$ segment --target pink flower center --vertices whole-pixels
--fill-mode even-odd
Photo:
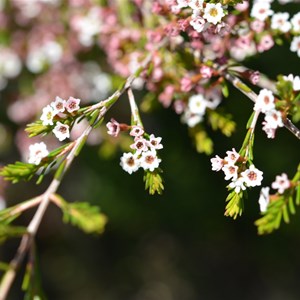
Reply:
[[[255,181],[257,179],[257,175],[254,171],[250,171],[248,175],[246,176],[250,179],[248,180]]]

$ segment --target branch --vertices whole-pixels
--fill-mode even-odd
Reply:
[[[224,71],[224,75],[227,80],[232,83],[232,85],[245,95],[252,101],[255,103],[256,102],[257,94],[237,77],[229,73]],[[286,118],[283,121],[285,128],[287,128],[296,138],[300,139],[300,129],[295,126],[290,119]]]

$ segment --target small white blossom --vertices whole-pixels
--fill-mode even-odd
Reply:
[[[296,13],[298,14],[295,14],[291,20],[292,26],[294,31],[296,32],[300,32],[300,12]]]
[[[133,126],[132,127],[130,133],[130,135],[136,137],[140,137],[144,134],[144,130],[141,126],[135,125]]]
[[[65,139],[70,137],[69,126],[61,123],[62,122],[57,122],[56,125],[52,131],[58,140],[61,141],[65,140]]]
[[[178,8],[183,8],[188,7],[191,0],[177,0]]]
[[[236,180],[238,176],[237,170],[238,172],[238,167],[234,165],[230,164],[225,164],[222,168],[223,171],[225,175],[225,180],[231,180],[229,179]]]
[[[244,184],[245,182],[244,183],[244,179],[243,177],[239,177],[239,178],[233,180],[228,186],[233,189],[234,189],[235,193],[239,194],[241,190],[245,190],[246,188]]]
[[[80,101],[80,99],[72,98],[74,97],[69,97],[69,98],[66,102],[65,107],[68,112],[71,113],[75,111],[79,110],[80,106],[79,107]]]
[[[240,157],[239,153],[236,152],[235,148],[232,148],[232,151],[226,151],[227,156],[223,159],[226,161],[231,164],[234,164]]]
[[[140,166],[140,162],[138,158],[137,159],[137,155],[129,152],[130,153],[124,153],[122,157],[121,156],[121,160],[120,164],[124,171],[128,172],[130,174],[137,171],[138,170]]]
[[[160,137],[155,137],[152,133],[149,138],[149,142],[148,140],[147,143],[148,147],[149,147],[154,150],[158,150],[163,148],[163,145],[161,143],[162,138]]]
[[[273,10],[270,9],[270,3],[264,1],[260,1],[255,3],[254,4],[251,11],[251,17],[253,17],[261,21],[263,21],[273,14]]]
[[[141,158],[140,157],[141,167],[145,170],[154,171],[154,169],[158,168],[159,165],[161,161],[162,160],[157,157],[156,151],[151,150],[149,151],[143,152]]]
[[[291,82],[293,86],[293,90],[295,91],[299,91],[300,89],[300,78],[299,76],[295,76],[295,78],[293,74],[289,74],[288,76],[283,76],[283,78],[285,81],[289,81]]]
[[[207,105],[206,106],[206,101],[203,96],[202,94],[198,94],[190,97],[188,101],[188,107],[191,113],[194,114],[204,115]]]
[[[210,159],[212,167],[212,170],[215,171],[219,171],[223,168],[224,164],[224,160],[217,155],[216,156]]]
[[[266,112],[274,109],[275,107],[274,98],[273,94],[270,90],[264,89],[261,89],[257,98],[254,106],[254,110],[256,111],[260,110],[261,112],[266,113]]]
[[[269,202],[270,202],[269,193],[270,188],[269,187],[265,187],[263,188],[262,188],[260,192],[260,196],[258,202],[259,202],[260,210],[261,212],[265,212],[267,209]]]
[[[47,106],[43,108],[42,116],[40,117],[40,121],[41,119],[43,125],[45,126],[49,125],[53,125],[53,118],[56,114],[52,106],[48,105]]]
[[[241,175],[244,179],[245,184],[249,187],[260,186],[263,178],[263,172],[259,170],[252,164],[248,169],[241,173]]]
[[[289,13],[285,12],[283,13],[277,13],[272,16],[271,23],[271,28],[275,30],[278,30],[285,33],[289,31],[291,31],[290,30],[292,26],[290,22],[288,21],[289,17]]]
[[[205,1],[201,0],[190,0],[189,3],[189,8],[190,6],[193,10],[194,11],[201,11],[203,8],[203,2]]]
[[[270,127],[268,123],[266,122],[262,122],[263,128],[262,128],[265,133],[266,133],[268,138],[273,138],[271,139],[275,138],[276,128],[274,128]]]
[[[207,25],[205,24],[209,24],[200,16],[196,16],[191,19],[190,24],[197,32],[201,33],[205,29]]]
[[[282,117],[281,112],[274,109],[273,110],[267,111],[264,119],[266,123],[269,128],[277,129],[279,127],[283,127],[284,125],[282,119]]]
[[[39,142],[41,143],[36,143],[29,146],[29,157],[28,162],[32,164],[39,165],[42,159],[48,155],[49,154],[46,144],[43,142]]]
[[[112,118],[111,121],[106,124],[107,129],[108,129],[107,133],[112,136],[115,137],[117,137],[120,131],[120,125],[116,120]]]
[[[276,178],[274,182],[272,184],[272,188],[274,189],[278,189],[278,192],[279,194],[283,194],[285,190],[289,188],[290,186],[290,182],[287,176],[287,174],[283,173],[280,175],[276,176]]]
[[[50,104],[53,109],[56,115],[57,114],[61,112],[64,112],[65,110],[66,101],[57,96],[55,100],[56,101],[54,101]]]
[[[205,6],[203,18],[207,20],[209,22],[214,24],[215,25],[221,21],[224,16],[225,16],[224,11],[220,3],[215,4],[213,3],[206,3],[206,8]]]
[[[194,127],[203,120],[203,116],[199,114],[195,114],[191,113],[191,111],[187,108],[186,108],[183,114],[181,119],[183,123],[186,123],[189,127],[193,128]]]
[[[299,57],[300,57],[300,36],[295,36],[292,41],[291,46],[290,44],[290,49],[292,52],[296,52]]]
[[[130,148],[135,149],[137,154],[138,152],[139,154],[144,151],[147,151],[148,149],[147,141],[143,138],[139,138],[135,140],[135,141],[131,146],[130,144]]]

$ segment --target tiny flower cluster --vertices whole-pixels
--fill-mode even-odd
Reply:
[[[287,174],[283,173],[280,175],[276,176],[276,178],[274,182],[273,182],[271,186],[275,191],[276,189],[278,193],[282,195],[286,190],[290,188],[291,184],[289,179],[288,178]],[[258,200],[261,212],[265,212],[270,202],[270,192],[269,194],[270,189],[269,187],[265,187],[261,189],[259,200]]]
[[[172,5],[171,10],[177,13],[183,8],[191,8],[193,12],[191,17],[190,24],[194,29],[194,30],[198,32],[202,32],[206,30],[211,24],[216,25],[221,22],[222,19],[225,15],[224,9],[220,3],[214,4],[216,3],[207,3],[204,5],[204,0],[177,0],[177,5]]]
[[[227,151],[227,156],[223,159],[217,155],[211,159],[212,169],[214,171],[218,171],[222,170],[225,175],[225,180],[232,180],[228,187],[238,193],[242,190],[244,190],[248,187],[260,186],[263,178],[263,172],[259,170],[252,164],[250,165],[248,169],[245,169],[244,164],[238,163],[244,159],[239,155],[233,147],[232,151]]]
[[[144,138],[144,131],[142,127],[138,126],[133,126],[129,134],[134,137],[134,143],[130,145],[134,152],[124,153],[121,159],[120,164],[124,170],[130,174],[137,171],[140,167],[151,172],[158,168],[161,161],[157,155],[157,150],[164,148],[161,142],[161,137],[155,137],[152,133],[148,138]]]
[[[279,127],[283,127],[284,125],[282,119],[282,117],[281,112],[275,109],[275,99],[273,94],[270,90],[264,89],[262,89],[259,93],[255,103],[254,108],[255,111],[259,111],[265,114],[265,117],[263,123],[263,129],[266,133],[268,138],[274,138],[275,136],[276,129]]]
[[[43,112],[40,119],[45,127],[49,125],[54,127],[52,131],[59,141],[62,141],[70,137],[70,130],[69,125],[63,123],[54,119],[58,115],[60,120],[65,114],[70,115],[79,110],[80,99],[78,99],[71,97],[67,100],[64,100],[59,97],[56,97],[55,101],[51,102],[50,104],[43,108]]]

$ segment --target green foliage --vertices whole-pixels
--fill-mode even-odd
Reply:
[[[143,179],[145,183],[145,190],[149,190],[149,194],[152,195],[156,194],[154,193],[162,194],[163,190],[164,190],[163,181],[162,177],[161,177],[160,173],[162,173],[162,170],[158,169],[156,169],[152,172],[148,171],[145,171]]]
[[[277,199],[271,202],[268,206],[267,210],[262,218],[258,219],[255,224],[258,228],[258,234],[262,235],[263,234],[267,234],[272,232],[280,227],[282,219],[283,219],[285,223],[289,223],[290,219],[289,214],[295,214],[295,207],[293,198],[289,196],[282,196]]]
[[[9,238],[14,237],[19,237],[27,233],[27,231],[25,227],[17,226],[13,226],[8,224],[2,223],[0,223],[0,244],[6,241],[8,237]]]
[[[40,166],[32,164],[20,162],[17,161],[15,164],[9,164],[6,166],[0,169],[0,176],[3,176],[5,180],[8,180],[13,182],[11,183],[16,183],[22,180],[29,181],[32,177],[38,170]]]
[[[211,155],[213,151],[213,143],[209,136],[208,136],[206,132],[203,128],[197,126],[189,130],[193,138],[195,143],[196,149],[199,153],[204,153],[208,155]]]
[[[63,215],[63,220],[65,223],[69,223],[79,228],[87,233],[94,233],[99,234],[103,232],[107,219],[105,215],[101,213],[99,207],[92,205],[86,202],[77,202],[69,203],[64,200],[60,197],[56,195],[56,199],[55,203],[62,209]]]
[[[219,129],[224,135],[228,137],[232,135],[232,134],[235,130],[236,126],[236,124],[232,119],[232,115],[224,113],[222,110],[218,109],[214,110],[208,110],[208,120],[213,130],[215,130]]]
[[[243,199],[244,195],[242,190],[240,193],[236,193],[235,191],[232,191],[228,196],[225,201],[229,203],[226,206],[225,212],[225,216],[228,216],[234,218],[232,219],[236,219],[239,216],[241,216],[244,209],[244,203]]]
[[[33,123],[28,124],[25,130],[28,133],[29,137],[33,137],[41,134],[45,135],[49,133],[49,131],[50,133],[52,128],[49,126],[47,126],[43,125],[41,120],[38,120]]]

